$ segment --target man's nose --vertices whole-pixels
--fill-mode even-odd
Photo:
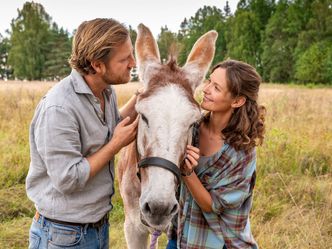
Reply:
[[[134,68],[132,67],[136,67],[136,62],[134,57],[132,54],[131,60],[129,64],[129,67]]]

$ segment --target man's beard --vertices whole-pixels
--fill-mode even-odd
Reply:
[[[129,71],[128,74],[124,75],[125,74],[119,75],[118,75],[109,70],[108,69],[102,77],[103,81],[108,85],[114,85],[127,83],[129,82],[131,78],[130,73],[131,70],[127,70]],[[110,75],[112,76],[109,76]]]

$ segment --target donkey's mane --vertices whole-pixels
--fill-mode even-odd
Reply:
[[[148,83],[148,87],[144,93],[139,97],[142,99],[146,98],[152,95],[159,89],[166,86],[173,84],[181,87],[184,91],[190,102],[198,106],[197,102],[193,96],[193,91],[191,87],[188,79],[185,74],[180,67],[178,67],[176,59],[172,56],[168,62],[164,65],[160,65],[158,72],[153,75]]]

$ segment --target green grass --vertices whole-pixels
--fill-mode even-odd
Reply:
[[[292,85],[284,85],[264,84],[261,91],[260,102],[265,105],[268,111],[266,119],[267,130],[264,145],[258,149],[257,180],[254,197],[254,204],[251,216],[251,223],[254,236],[261,248],[268,249],[297,249],[316,248],[327,249],[332,248],[332,115],[332,88],[327,88]],[[29,228],[35,210],[33,205],[26,196],[24,184],[29,165],[28,129],[36,105],[41,97],[52,85],[44,83],[23,84],[17,83],[0,83],[0,162],[0,248],[27,248]],[[122,201],[116,185],[116,192],[113,200],[114,208],[110,215],[110,248],[115,249],[126,248],[123,230],[123,224],[124,218]],[[136,83],[115,87],[118,94],[119,105],[124,104],[138,86]],[[161,238],[159,248],[165,248],[166,238],[164,234]]]

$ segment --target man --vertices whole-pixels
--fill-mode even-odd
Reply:
[[[111,198],[114,193],[114,156],[123,147],[133,141],[136,135],[138,121],[134,109],[136,96],[132,97],[124,107],[118,112],[115,93],[111,85],[126,83],[130,80],[130,71],[135,65],[132,45],[128,31],[123,25],[112,19],[97,19],[83,22],[78,28],[73,41],[72,54],[70,60],[72,70],[71,74],[51,89],[41,101],[37,107],[30,128],[30,145],[31,163],[26,181],[27,195],[35,204],[37,211],[32,223],[30,231],[30,243],[29,248],[108,248],[108,212],[112,209]]]

